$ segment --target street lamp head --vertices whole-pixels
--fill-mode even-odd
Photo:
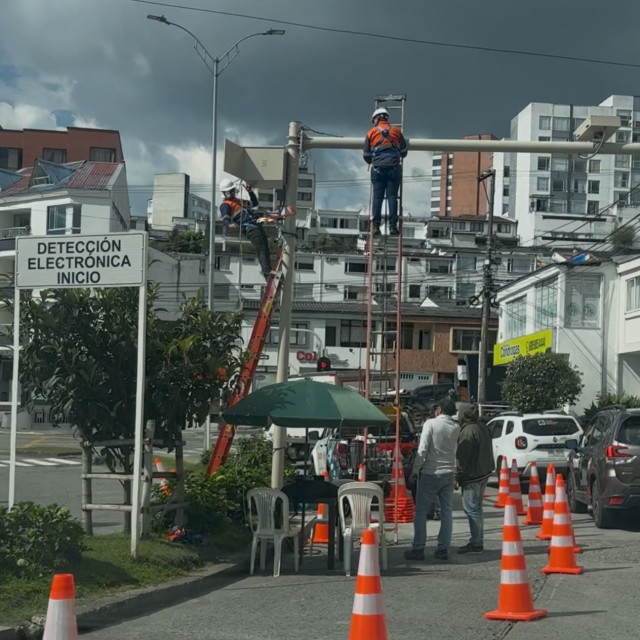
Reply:
[[[171,24],[164,15],[159,16],[150,14],[147,17],[148,19],[157,21],[161,22],[165,24]]]
[[[269,29],[263,34],[266,35],[283,35],[285,34],[285,30],[279,29]]]

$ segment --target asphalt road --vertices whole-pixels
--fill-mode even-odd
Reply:
[[[438,562],[431,556],[439,524],[430,522],[427,560],[408,564],[402,557],[411,537],[411,525],[401,525],[399,545],[391,545],[389,552],[389,570],[382,577],[389,640],[415,640],[419,638],[437,638],[441,640],[520,640],[546,639],[563,640],[614,638],[622,640],[638,638],[637,587],[640,580],[640,526],[630,520],[622,530],[603,531],[595,528],[589,515],[574,516],[576,535],[585,548],[578,561],[586,568],[582,576],[543,576],[540,571],[547,558],[547,544],[534,538],[537,528],[522,528],[529,576],[537,608],[547,608],[548,618],[530,623],[489,622],[482,617],[485,612],[497,608],[502,528],[502,511],[487,506],[485,553],[479,555],[459,556],[454,553],[448,563]],[[348,636],[356,577],[346,578],[340,571],[328,572],[324,555],[321,551],[316,557],[306,558],[298,575],[294,575],[291,555],[284,557],[281,577],[275,579],[268,573],[251,577],[240,571],[227,585],[206,595],[155,613],[82,635],[89,640],[141,640],[163,638],[198,640],[345,640]],[[467,542],[468,528],[457,497],[454,525],[453,546],[459,546]]]

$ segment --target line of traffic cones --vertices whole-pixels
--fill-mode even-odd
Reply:
[[[361,548],[349,636],[349,640],[387,640],[386,618],[383,610],[381,582],[378,555],[377,533],[375,529],[369,528],[362,533]]]
[[[397,516],[397,523],[409,523],[413,522],[415,513],[415,508],[413,500],[407,491],[406,486],[403,467],[401,461],[402,457],[398,447],[396,447],[392,471],[390,496],[385,500],[384,517],[385,521],[391,523],[396,523],[396,514]]]
[[[51,586],[44,631],[43,640],[77,640],[78,636],[77,623],[74,607],[75,599],[75,591],[74,576],[70,574],[55,574]]]

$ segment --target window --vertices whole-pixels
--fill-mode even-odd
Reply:
[[[503,172],[504,177],[507,178],[510,176],[510,168],[509,166],[505,166]]]
[[[616,143],[619,143],[624,144],[629,142],[630,140],[630,132],[628,131],[623,131],[619,130],[616,132],[615,139]]]
[[[526,306],[527,308],[526,295],[505,304],[506,318],[506,339],[510,339],[526,335]]]
[[[539,212],[549,212],[549,198],[535,198],[532,202],[532,210]]]
[[[425,293],[426,296],[433,300],[447,300],[451,299],[452,295],[452,287],[432,286],[428,286]]]
[[[90,147],[90,160],[97,162],[116,162],[116,150],[112,148]]]
[[[559,192],[564,192],[566,189],[566,183],[564,179],[553,179],[552,182],[552,191]]]
[[[359,348],[366,347],[366,337],[367,325],[366,320],[342,320],[340,328],[340,346],[344,347]]]
[[[312,193],[301,192],[297,192],[297,200],[300,201],[312,201]]]
[[[582,194],[586,193],[586,180],[582,179],[574,179],[572,182],[572,191],[575,193],[582,193]]]
[[[626,302],[625,311],[634,311],[640,309],[640,276],[627,280],[626,293]]]
[[[630,127],[631,125],[632,114],[631,110],[625,110],[617,109],[616,114],[620,117],[621,127]]]
[[[550,116],[539,116],[539,129],[542,130],[550,130],[551,128],[551,122],[552,120]]]
[[[216,270],[229,271],[230,269],[230,256],[226,255],[217,255],[215,258],[214,267]]]
[[[549,191],[549,178],[547,177],[538,177],[537,180],[537,190],[540,191]]]
[[[596,180],[589,180],[588,183],[588,193],[591,194],[599,194],[600,192],[600,181]]]
[[[411,298],[420,298],[421,296],[421,285],[417,284],[413,284],[409,285],[408,297]]]
[[[590,200],[588,201],[587,202],[587,214],[597,214],[599,211],[599,201],[596,201]]]
[[[303,188],[312,188],[313,186],[313,181],[310,179],[302,179],[302,178],[298,180],[298,187]]]
[[[573,170],[576,172],[585,173],[587,170],[587,164],[586,160],[578,160],[574,159],[572,163],[573,165]]]
[[[480,233],[484,231],[484,223],[478,222],[471,222],[470,225],[470,230],[473,232],[480,232]]]
[[[395,258],[387,258],[386,260],[383,258],[377,258],[375,265],[375,272],[381,272],[379,273],[390,272],[396,272],[396,262]]]
[[[447,274],[451,272],[451,260],[434,259],[426,261],[426,273],[436,273]]]
[[[22,168],[22,148],[16,148],[0,147],[0,169],[15,171]]]
[[[551,162],[551,171],[568,171],[568,158],[558,157],[552,157]]]
[[[480,329],[456,328],[451,328],[451,352],[479,352],[481,331]],[[491,351],[496,342],[497,331],[489,330],[489,349]]]
[[[274,197],[272,193],[262,192],[260,192],[258,196],[259,201],[262,202],[266,202],[273,203],[274,199]]]
[[[456,297],[461,299],[464,298],[468,299],[474,296],[476,291],[476,286],[474,283],[464,282],[460,282],[456,284]]]
[[[457,271],[476,271],[476,256],[466,256],[458,255]]]
[[[527,273],[531,271],[532,262],[530,258],[526,257],[524,258],[509,258],[507,261],[507,273]]]
[[[629,172],[615,171],[614,174],[614,188],[620,188],[627,189],[629,186]]]
[[[409,350],[413,350],[413,339],[414,327],[413,323],[401,323],[401,349]]]
[[[231,296],[231,288],[230,284],[226,284],[216,283],[213,294],[214,299],[229,300]]]
[[[570,118],[566,117],[553,117],[553,126],[554,130],[559,131],[569,131],[570,127]]]
[[[616,191],[615,193],[614,191],[614,201],[620,205],[626,206],[628,203],[628,192],[620,192]]]
[[[549,141],[551,140],[550,136],[538,136],[538,141],[543,141],[541,142]]]
[[[335,326],[329,325],[325,327],[325,347],[333,347],[337,346],[337,327]]]
[[[345,286],[344,291],[344,301],[352,301],[357,300],[359,301],[366,300],[366,288],[362,286]]]
[[[539,156],[537,160],[537,169],[540,171],[548,171],[550,167],[550,158],[548,157],[543,156]]]
[[[597,159],[599,160],[589,160],[589,172],[592,173],[600,173],[601,164],[601,160]]]
[[[501,437],[504,423],[504,420],[497,420],[490,423],[491,435],[492,439],[496,439]]]
[[[555,213],[567,213],[567,201],[563,200],[552,199],[550,205],[550,212]]]
[[[615,158],[615,168],[629,168],[631,159],[630,155],[623,154],[621,155],[616,153]]]
[[[506,422],[506,426],[505,435],[508,435],[512,433],[515,425],[513,420]]]
[[[452,225],[453,229],[456,230],[460,230],[464,231],[466,228],[466,222],[464,221],[454,221]]]
[[[504,188],[503,186],[503,197],[508,197],[510,192],[509,187],[505,186]]]
[[[64,149],[55,149],[43,148],[43,160],[50,162],[62,164],[66,162],[67,155],[67,151]]]
[[[402,233],[403,237],[408,238],[415,238],[415,228],[411,227],[407,227],[403,226],[402,231]]]
[[[557,278],[552,278],[537,284],[535,288],[535,331],[542,330],[548,328],[554,328],[557,323],[558,282]]]
[[[581,276],[567,277],[566,288],[565,325],[569,327],[582,328],[599,328],[600,310],[600,276]]]
[[[432,350],[432,334],[430,330],[425,330],[423,329],[418,331],[418,350]]]
[[[306,257],[299,257],[295,262],[295,269],[301,271],[314,271],[314,259]]]
[[[363,261],[347,260],[345,263],[345,273],[368,273],[367,263]]]
[[[296,298],[309,299],[313,298],[313,283],[294,283],[294,295]]]
[[[290,331],[289,344],[292,346],[300,348],[306,348],[308,345],[308,341],[309,333],[305,330],[308,330],[308,323],[304,322],[292,322]],[[273,346],[279,344],[279,328],[272,328],[266,341],[266,344]]]
[[[78,234],[81,232],[81,205],[67,204],[69,205],[57,205],[47,207],[47,235],[53,235]]]

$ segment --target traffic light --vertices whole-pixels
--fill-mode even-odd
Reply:
[[[331,362],[329,358],[325,357],[320,357],[317,362],[317,371],[319,372],[323,372],[330,371],[331,369]]]

